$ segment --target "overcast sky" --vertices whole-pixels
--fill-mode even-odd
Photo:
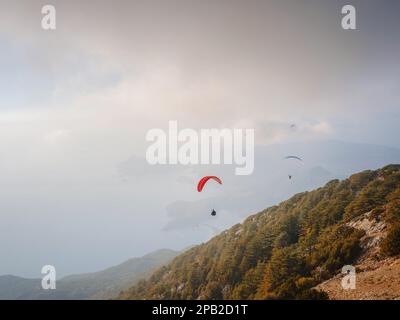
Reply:
[[[265,159],[276,145],[307,145],[329,140],[391,147],[375,158],[378,149],[364,150],[374,161],[365,158],[356,165],[338,165],[335,171],[315,161],[307,170],[322,166],[315,184],[333,176],[398,159],[400,108],[400,1],[348,1],[281,0],[271,1],[201,0],[125,1],[50,1],[57,9],[57,28],[54,32],[41,29],[41,7],[49,2],[31,0],[11,1],[0,1],[0,273],[39,277],[41,265],[54,264],[60,275],[97,270],[163,247],[178,249],[206,240],[219,229],[240,221],[247,215],[311,184],[302,184],[264,200],[262,192],[269,192],[261,181],[280,178],[262,166],[280,165],[273,159],[257,162],[254,177],[233,177],[226,167],[149,167],[144,160],[147,143],[145,139],[146,132],[153,127],[167,129],[168,120],[178,120],[179,128],[252,128],[256,129],[257,159]],[[195,186],[198,177],[210,173],[226,178],[223,188],[211,187],[204,195],[196,193]],[[357,10],[357,30],[342,30],[340,22],[342,5],[353,3]],[[208,212],[210,205],[221,206],[221,214],[212,221]],[[344,156],[353,148],[347,146],[339,148]],[[311,157],[313,149],[308,148],[306,153]]]

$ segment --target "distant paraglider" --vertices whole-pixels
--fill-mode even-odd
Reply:
[[[303,159],[297,156],[293,155],[289,155],[285,157],[284,156],[284,160],[293,160],[297,161],[301,163],[303,163]],[[289,180],[292,180],[293,176],[292,172],[291,174],[290,172],[288,175]]]
[[[295,159],[301,161],[303,161],[300,157],[291,155],[289,156],[287,156],[283,159]]]
[[[198,182],[197,189],[198,192],[202,192],[203,189],[205,185],[209,180],[213,180],[222,185],[222,183],[221,179],[215,176],[205,176]],[[216,216],[216,211],[213,209],[211,213],[211,216]]]

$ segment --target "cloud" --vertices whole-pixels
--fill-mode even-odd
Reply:
[[[295,141],[309,141],[329,138],[334,132],[331,124],[324,120],[306,121],[301,119],[289,121],[279,120],[268,120],[266,121],[260,118],[256,120],[240,120],[232,123],[228,123],[229,126],[237,128],[251,128],[255,130],[256,144],[261,145],[277,144],[282,143],[287,143]]]
[[[44,141],[47,143],[54,144],[62,142],[66,140],[70,135],[69,130],[59,129],[48,133],[44,136]]]
[[[328,135],[332,133],[333,131],[333,130],[332,126],[328,123],[324,121],[322,121],[316,124],[312,125],[311,126],[311,131],[316,134],[319,135]]]

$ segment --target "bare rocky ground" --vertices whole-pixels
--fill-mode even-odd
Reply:
[[[386,235],[386,225],[372,217],[370,211],[362,216],[348,223],[348,225],[358,229],[364,230],[366,234],[360,241],[364,251],[363,253],[354,265],[356,268],[356,289],[343,289],[341,283],[343,276],[344,275],[340,274],[318,285],[316,289],[324,291],[328,294],[330,299],[337,300],[391,300],[393,299],[400,300],[400,257],[387,258],[382,260],[379,256],[379,244]]]

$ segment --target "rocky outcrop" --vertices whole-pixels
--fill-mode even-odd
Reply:
[[[379,252],[379,244],[386,236],[387,225],[381,221],[379,216],[373,218],[371,211],[347,223],[348,226],[364,231],[365,235],[361,238],[360,242],[363,252],[354,265],[356,269],[356,284],[355,289],[343,289],[341,283],[344,275],[339,274],[317,286],[316,289],[326,292],[331,300],[377,300],[400,299],[400,284],[399,280],[400,272],[400,257],[396,257],[381,259]]]

